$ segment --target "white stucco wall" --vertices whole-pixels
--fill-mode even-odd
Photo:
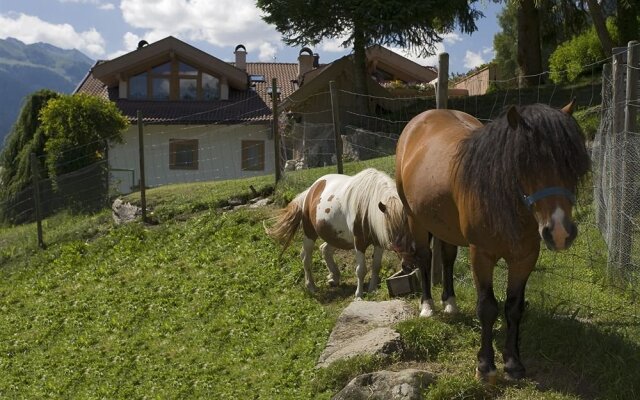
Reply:
[[[145,169],[146,187],[153,187],[168,184],[233,179],[274,173],[274,143],[269,137],[271,133],[270,124],[262,125],[210,125],[206,126],[184,125],[144,125]],[[109,149],[109,162],[112,172],[112,188],[123,194],[131,192],[131,187],[139,184],[140,177],[138,147],[138,125],[132,125],[124,135],[124,143],[115,145]],[[198,170],[170,169],[169,139],[198,139]],[[242,140],[263,140],[265,150],[264,171],[243,171],[241,167]]]

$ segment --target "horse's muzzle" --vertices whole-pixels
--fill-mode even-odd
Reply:
[[[577,226],[572,222],[565,222],[558,226],[554,223],[543,227],[540,233],[541,237],[544,241],[548,249],[555,251],[568,249],[574,241],[578,232]]]

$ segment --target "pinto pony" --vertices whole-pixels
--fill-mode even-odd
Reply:
[[[384,248],[397,250],[403,247],[406,242],[406,217],[393,179],[384,173],[372,168],[368,168],[353,176],[334,174],[323,175],[306,190],[295,197],[274,219],[273,225],[266,229],[267,234],[283,244],[283,251],[287,248],[301,224],[304,235],[301,256],[304,268],[306,288],[312,292],[316,290],[311,268],[315,240],[320,238],[326,242],[319,246],[330,273],[328,279],[329,285],[338,285],[340,280],[340,272],[332,256],[336,249],[355,249],[357,265],[357,283],[356,298],[362,298],[364,280],[367,270],[365,258],[365,251],[370,245],[374,246],[372,269],[369,291],[375,290],[379,282],[379,272]]]
[[[550,250],[563,250],[570,246],[578,232],[571,216],[577,185],[590,168],[590,160],[579,125],[571,115],[573,107],[573,102],[559,110],[544,105],[512,106],[498,118],[484,126],[475,118],[463,112],[452,110],[429,110],[413,118],[404,129],[399,139],[396,155],[396,179],[398,191],[407,212],[409,228],[415,242],[417,264],[423,277],[422,316],[432,315],[433,307],[429,278],[430,258],[429,233],[447,243],[446,247],[469,246],[471,268],[477,295],[476,311],[481,324],[481,341],[476,372],[478,378],[493,383],[496,379],[492,331],[498,312],[498,305],[493,290],[493,273],[496,262],[503,257],[508,265],[508,284],[504,309],[507,325],[506,342],[503,353],[504,369],[508,378],[523,378],[526,372],[519,355],[519,326],[525,303],[525,286],[538,258],[541,238]],[[455,301],[450,265],[443,280],[443,300]]]

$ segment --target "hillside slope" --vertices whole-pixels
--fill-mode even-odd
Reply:
[[[0,99],[0,149],[4,144],[4,139],[9,132],[16,119],[25,96],[39,89],[46,88],[65,93],[70,93],[85,75],[93,63],[92,60],[77,50],[64,50],[48,44],[40,43],[27,45],[20,41],[12,38],[0,41],[0,92],[4,94]]]

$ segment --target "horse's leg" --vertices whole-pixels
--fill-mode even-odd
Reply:
[[[356,300],[361,300],[363,296],[364,291],[363,287],[364,285],[364,281],[366,274],[367,270],[366,265],[366,260],[364,251],[356,249],[356,259],[357,265],[356,269],[357,281],[357,287],[355,296]]]
[[[537,248],[529,254],[523,257],[511,258],[507,259],[508,269],[508,276],[507,297],[505,303],[505,314],[507,325],[507,330],[505,346],[503,353],[504,369],[507,378],[514,379],[522,379],[525,375],[525,369],[520,359],[519,348],[519,326],[524,309],[525,299],[525,289],[528,278],[536,263],[539,253],[539,242]]]
[[[481,324],[481,344],[479,352],[477,354],[478,364],[476,372],[476,377],[491,384],[496,384],[496,373],[495,356],[493,346],[493,336],[492,332],[494,324],[498,314],[498,305],[493,292],[493,275],[494,267],[497,261],[497,257],[493,255],[483,251],[472,245],[470,248],[470,258],[473,276],[477,294],[477,303],[476,308],[477,316]]]
[[[443,270],[443,290],[441,299],[444,306],[444,313],[453,314],[458,312],[455,296],[453,278],[453,268],[457,254],[457,246],[440,241],[442,250]]]
[[[316,292],[316,287],[314,281],[312,271],[312,255],[314,248],[315,241],[305,236],[304,236],[303,240],[303,244],[301,254],[305,276],[305,284],[308,290],[312,293]]]
[[[415,239],[416,255],[415,253],[416,260],[421,276],[421,280],[422,292],[420,317],[431,317],[434,312],[434,304],[431,292],[431,283],[430,279],[431,275],[431,261],[432,253],[429,245],[431,236],[431,234],[419,235]]]
[[[369,292],[377,290],[379,283],[379,274],[381,267],[383,252],[383,248],[375,246],[373,253],[373,258],[371,270],[371,275],[369,287]]]
[[[334,260],[335,247],[332,246],[325,242],[320,246],[321,255],[322,254],[330,273],[327,277],[328,284],[331,286],[335,286],[339,285],[341,274],[339,269]]]

